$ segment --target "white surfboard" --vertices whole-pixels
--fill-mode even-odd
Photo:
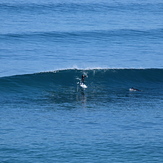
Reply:
[[[84,89],[88,88],[87,87],[84,83],[80,83],[80,87]]]

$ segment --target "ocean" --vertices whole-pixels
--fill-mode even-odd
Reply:
[[[138,163],[142,162],[147,163],[163,163],[163,157],[163,55],[163,4],[162,0],[150,0],[146,1],[138,0],[99,0],[95,1],[91,0],[12,0],[0,0],[0,64],[0,163],[84,163]],[[84,82],[87,88],[81,88],[81,76],[86,75]]]

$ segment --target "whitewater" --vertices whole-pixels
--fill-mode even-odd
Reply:
[[[53,162],[64,163],[81,163],[86,162],[99,163],[138,163],[142,162],[149,163],[159,163],[163,162],[163,109],[163,57],[162,53],[163,49],[163,39],[162,35],[163,31],[163,4],[161,0],[135,1],[122,0],[113,1],[99,0],[95,1],[63,0],[20,0],[1,0],[0,3],[1,24],[0,29],[0,162],[5,163],[49,163]],[[83,74],[86,75],[85,82],[87,88],[81,89],[79,84]]]

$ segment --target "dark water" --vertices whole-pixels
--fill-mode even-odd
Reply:
[[[163,100],[163,82],[163,69],[100,69],[84,70],[70,69],[51,72],[5,77],[0,79],[1,107],[1,159],[5,162],[84,162],[137,162],[161,162],[163,151],[162,145],[163,141],[162,136],[163,131],[162,126],[163,118],[162,114]],[[84,72],[88,77],[85,81],[88,87],[86,90],[81,90],[77,83],[79,78]],[[141,91],[128,91],[132,87],[139,88]]]
[[[0,162],[5,163],[61,162],[70,163],[82,162],[105,163],[111,162],[116,163],[138,163],[142,162],[149,163],[159,163],[163,162],[163,126],[163,67],[162,63],[163,57],[162,52],[163,36],[163,4],[161,0],[135,1],[124,0],[120,1],[107,0],[89,1],[68,0],[70,1],[49,0],[45,1],[41,0],[0,0],[0,19],[1,23],[0,28]],[[80,88],[79,82],[82,74],[86,74],[85,83],[88,88],[84,90]],[[129,91],[133,87],[139,91]]]

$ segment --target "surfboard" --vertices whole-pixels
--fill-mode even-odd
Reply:
[[[129,91],[141,91],[141,90],[134,88],[129,88]]]
[[[137,91],[132,88],[130,88],[129,91]]]
[[[88,88],[87,87],[84,83],[80,83],[80,87],[84,89]]]

